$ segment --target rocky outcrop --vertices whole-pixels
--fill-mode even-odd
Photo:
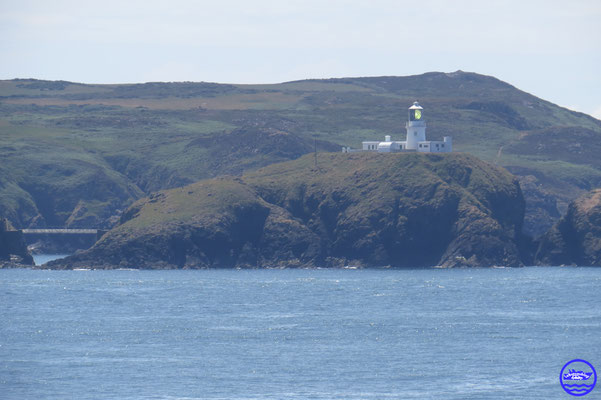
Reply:
[[[601,266],[601,189],[596,189],[580,197],[569,205],[567,214],[558,221],[541,239],[535,260],[538,265],[576,265]]]
[[[87,251],[46,265],[55,268],[91,267],[96,268],[196,268],[342,266],[375,267],[388,266],[401,268],[434,266],[455,267],[521,266],[518,242],[524,211],[524,202],[518,182],[506,171],[465,154],[354,154],[318,154],[316,162],[312,154],[293,161],[272,165],[239,178],[223,178],[203,181],[181,188],[162,191],[137,202],[123,214],[120,224]]]
[[[561,215],[558,209],[557,198],[552,194],[547,192],[544,187],[536,177],[532,175],[517,175],[523,194],[526,204],[523,232],[534,238],[538,238],[549,230],[559,219]]]
[[[33,265],[33,258],[28,252],[27,247],[24,241],[22,232],[14,229],[8,219],[0,218],[0,268],[11,267],[18,267],[24,265]]]

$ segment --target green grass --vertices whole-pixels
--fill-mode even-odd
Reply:
[[[445,188],[458,192],[466,192],[476,203],[485,202],[488,194],[501,190],[514,190],[513,177],[508,173],[466,154],[453,154],[435,155],[410,153],[394,154],[381,154],[367,153],[359,154],[324,153],[318,154],[317,169],[310,154],[293,161],[274,164],[242,176],[241,180],[222,178],[201,181],[181,188],[166,190],[138,202],[131,208],[135,210],[134,217],[118,228],[122,232],[144,229],[161,230],[163,225],[180,223],[211,224],[233,209],[248,207],[262,202],[257,193],[270,203],[283,204],[314,196],[318,198],[346,199],[348,218],[359,219],[371,217],[373,210],[392,208],[398,202],[416,207],[425,202],[437,203],[447,201]],[[430,191],[434,189],[440,189],[440,193]],[[387,181],[391,184],[381,184]]]
[[[142,229],[152,227],[159,229],[164,225],[178,223],[188,223],[192,220],[209,224],[218,220],[225,211],[229,208],[257,203],[257,197],[251,189],[235,181],[227,179],[214,179],[200,182],[192,185],[161,192],[148,200],[144,199],[132,206],[140,211],[136,212],[136,217],[129,220],[118,228],[122,231],[127,232],[133,229]]]
[[[573,154],[557,150],[570,143],[570,136],[552,129],[573,126],[585,129],[579,137],[589,142],[601,143],[601,122],[541,100],[493,78],[469,73],[431,73],[417,76],[309,80],[270,85],[223,85],[208,83],[159,83],[136,85],[86,85],[39,81],[0,81],[0,159],[15,185],[21,188],[31,182],[50,185],[53,196],[60,196],[59,191],[72,191],[72,207],[86,194],[79,192],[87,180],[100,176],[114,183],[107,186],[107,197],[120,198],[114,208],[123,208],[143,193],[225,173],[237,173],[283,159],[279,156],[266,153],[268,145],[250,143],[241,151],[228,153],[229,140],[237,140],[226,135],[240,128],[284,131],[308,144],[315,138],[341,146],[359,147],[364,139],[382,140],[385,135],[404,141],[407,109],[416,98],[424,106],[429,140],[452,135],[455,150],[476,155],[487,161],[496,162],[499,148],[505,146],[498,163],[503,166],[520,168],[553,178],[542,183],[551,191],[559,193],[564,185],[581,190],[597,184],[600,167],[596,150]],[[551,128],[553,149],[521,151],[537,145],[528,133],[536,131],[542,141],[547,133]],[[14,199],[21,196],[24,204],[29,204],[24,192],[14,191],[4,202],[14,215],[22,208]],[[516,121],[527,121],[528,129],[516,125]]]
[[[173,128],[178,130],[178,131],[200,136],[222,131],[232,131],[236,126],[230,123],[219,121],[208,120],[198,121],[180,121],[175,120],[173,124]]]
[[[570,182],[570,186],[577,186],[591,189],[601,185],[601,171],[593,166],[566,162],[565,161],[544,159],[533,157],[516,157],[511,156],[504,157],[503,164],[511,166],[530,168],[534,165],[536,166],[534,172],[543,174],[549,179],[564,182]]]
[[[276,84],[261,84],[239,85],[235,85],[241,89],[263,91],[267,90],[307,92],[325,91],[328,92],[373,92],[373,90],[351,83],[345,83],[310,80],[299,81]]]

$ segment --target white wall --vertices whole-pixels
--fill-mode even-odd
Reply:
[[[410,121],[406,123],[407,137],[407,143],[406,148],[411,149],[418,150],[418,143],[426,140],[426,125],[424,121]]]

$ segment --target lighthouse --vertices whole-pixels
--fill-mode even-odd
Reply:
[[[406,123],[406,150],[418,150],[418,143],[426,141],[426,124],[424,118],[423,109],[416,100],[408,110],[408,120]]]
[[[423,108],[416,100],[408,110],[408,120],[406,123],[406,141],[396,141],[392,140],[391,135],[386,135],[384,142],[370,140],[362,142],[362,149],[353,149],[349,147],[343,147],[342,151],[346,153],[361,151],[372,151],[381,153],[400,152],[410,152],[431,153],[452,152],[453,143],[451,136],[444,136],[442,141],[428,141],[426,138],[426,126]]]

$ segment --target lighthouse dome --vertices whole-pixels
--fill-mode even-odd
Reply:
[[[417,110],[415,109],[423,110],[423,106],[422,108],[419,104],[419,102],[415,101],[411,107],[409,107],[409,110]]]

